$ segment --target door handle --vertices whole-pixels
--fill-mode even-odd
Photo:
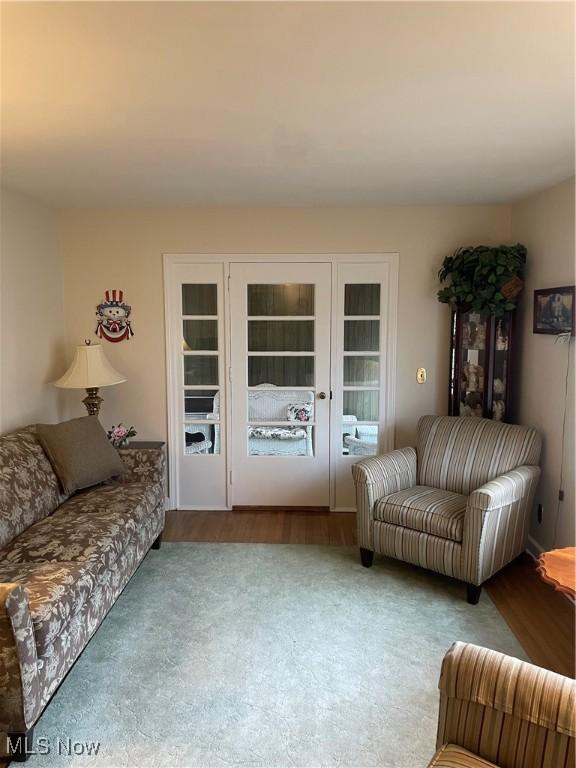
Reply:
[[[326,399],[326,394],[323,390],[322,392],[318,393],[318,399],[322,400]]]

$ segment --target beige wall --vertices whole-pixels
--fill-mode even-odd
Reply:
[[[510,209],[505,206],[485,207],[346,209],[209,209],[69,210],[62,214],[62,227],[66,306],[70,335],[70,356],[73,343],[81,343],[85,336],[94,338],[94,308],[107,288],[123,288],[133,309],[134,338],[127,342],[106,345],[106,353],[114,366],[128,377],[127,383],[103,391],[102,423],[108,426],[120,420],[135,425],[143,438],[166,438],[166,400],[162,252],[335,252],[398,251],[400,255],[400,279],[397,390],[397,445],[413,442],[417,418],[424,413],[446,412],[449,338],[449,309],[436,301],[437,271],[443,257],[459,245],[481,242],[496,243],[510,239]],[[428,369],[428,382],[418,386],[414,376],[419,365]],[[82,413],[79,396],[67,392],[72,413]]]
[[[0,387],[0,431],[4,432],[37,421],[58,421],[63,415],[60,393],[48,383],[62,370],[65,346],[63,319],[63,283],[58,234],[58,215],[54,210],[25,195],[3,188],[1,200],[1,254]]]
[[[516,203],[512,209],[512,238],[526,244],[529,256],[526,285],[519,312],[519,326],[522,331],[520,350],[519,391],[520,421],[537,427],[544,436],[543,473],[536,500],[543,505],[543,523],[538,525],[535,511],[531,527],[531,536],[544,549],[561,546],[575,546],[574,448],[574,339],[568,344],[555,343],[555,337],[532,333],[533,316],[532,305],[534,289],[570,285],[575,284],[575,219],[574,178],[559,185]],[[564,415],[566,377],[569,363],[569,372],[564,459],[562,462],[562,426]],[[560,473],[562,465],[564,477],[562,485],[565,493],[564,501],[559,503]]]

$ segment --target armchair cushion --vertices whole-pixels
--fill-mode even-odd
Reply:
[[[493,763],[488,761],[457,745],[451,744],[447,744],[437,751],[427,768],[499,768]]]
[[[467,501],[466,496],[426,486],[415,486],[386,496],[377,501],[375,505],[374,516],[376,520],[400,526],[457,542],[461,542],[463,535],[463,524]]]

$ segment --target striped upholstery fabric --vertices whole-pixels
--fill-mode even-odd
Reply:
[[[468,497],[430,487],[417,485],[410,488],[386,496],[376,502],[373,515],[376,520],[400,526],[458,542],[462,542],[464,516]]]
[[[521,465],[538,465],[542,443],[537,432],[531,428],[471,417],[444,417],[426,416],[419,420],[417,445],[418,465],[418,483],[467,495],[487,482]]]
[[[471,417],[439,417],[427,416],[419,421],[418,449],[407,448],[360,461],[351,467],[356,487],[358,540],[361,547],[445,574],[478,586],[525,550],[528,533],[528,518],[540,474],[537,464],[540,453],[540,438],[533,429]]]
[[[469,498],[464,527],[463,548],[463,579],[470,583],[481,584],[524,550],[528,536],[529,514],[540,475],[540,468],[532,466],[522,466],[489,482],[472,493]]]
[[[444,657],[440,680],[440,706],[437,745],[439,749],[445,744],[455,744],[502,768],[563,768],[576,763],[576,682],[533,665],[488,649],[463,643],[455,643]]]
[[[462,545],[449,539],[442,538],[392,524],[373,521],[373,550],[402,561],[406,562],[456,578],[462,579]]]
[[[500,768],[492,763],[481,758],[458,745],[450,744],[443,746],[434,756],[427,768]]]
[[[405,448],[393,451],[383,456],[367,458],[353,465],[352,470],[356,490],[357,510],[358,538],[359,546],[373,549],[373,511],[375,502],[383,496],[414,486],[416,482],[416,451],[412,448]]]

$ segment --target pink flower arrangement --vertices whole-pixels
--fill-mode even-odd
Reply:
[[[108,431],[107,435],[109,439],[115,447],[121,447],[127,445],[129,441],[132,437],[136,436],[137,432],[133,426],[127,427],[120,423],[116,426],[114,426]]]

